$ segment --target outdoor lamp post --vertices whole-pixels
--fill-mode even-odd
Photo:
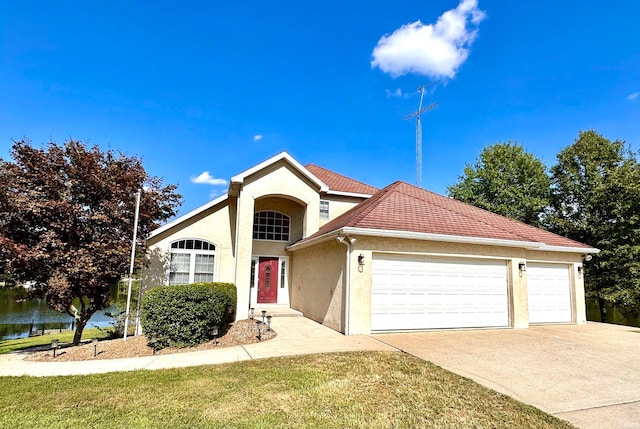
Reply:
[[[260,321],[256,321],[256,322],[258,333],[257,337],[260,342],[261,339],[261,329],[262,323]]]
[[[53,357],[55,360],[56,356],[56,351],[59,346],[59,340],[57,339],[53,339],[51,345],[51,346],[53,350]]]
[[[93,338],[92,341],[92,343],[94,347],[94,357],[98,356],[97,355],[97,352],[98,338]]]
[[[270,333],[271,329],[270,326],[272,317],[273,316],[269,315],[267,317],[267,331],[269,331]]]
[[[262,315],[262,322],[264,325],[265,321],[265,318],[267,311],[265,310],[263,310],[261,311]]]
[[[214,346],[218,346],[217,337],[219,333],[219,327],[215,325],[214,325],[212,329],[213,340]]]

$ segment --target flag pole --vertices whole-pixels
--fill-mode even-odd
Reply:
[[[136,202],[134,222],[133,237],[130,264],[128,287],[126,310],[125,314],[124,335],[124,340],[126,343],[128,331],[128,326],[130,310],[130,303],[132,288],[132,280],[134,269],[134,265],[136,245],[138,224],[139,212],[140,201],[141,197],[141,190],[138,190],[136,194]]]

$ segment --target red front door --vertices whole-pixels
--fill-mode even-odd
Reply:
[[[278,258],[270,257],[261,257],[259,258],[257,303],[277,303],[278,281]]]

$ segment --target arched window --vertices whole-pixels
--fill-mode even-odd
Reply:
[[[215,256],[216,246],[212,243],[207,241],[195,239],[183,239],[171,243],[170,248],[169,275],[169,285],[187,284],[198,282],[211,282],[214,280]]]
[[[261,211],[254,214],[253,235],[253,239],[280,241],[289,241],[290,219],[287,215],[273,211]]]

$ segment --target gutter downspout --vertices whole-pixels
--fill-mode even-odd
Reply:
[[[352,246],[357,240],[349,236],[344,236],[340,235],[335,238],[338,242],[347,246],[346,252],[345,275],[345,327],[344,332],[345,336],[349,336],[350,316],[350,261]]]

